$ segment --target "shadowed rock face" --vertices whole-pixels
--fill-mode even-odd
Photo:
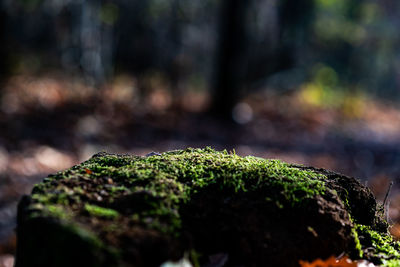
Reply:
[[[18,213],[18,242],[16,267],[33,266],[158,266],[167,260],[177,260],[186,255],[194,265],[209,266],[215,255],[222,255],[224,266],[298,266],[298,260],[311,260],[345,253],[356,259],[363,254],[355,225],[362,224],[372,230],[380,231],[387,228],[386,224],[376,216],[376,203],[372,193],[355,179],[321,169],[291,165],[279,161],[248,157],[243,158],[225,151],[220,152],[207,148],[155,153],[145,157],[100,153],[83,163],[49,177],[35,187],[30,196],[25,196],[20,203]]]

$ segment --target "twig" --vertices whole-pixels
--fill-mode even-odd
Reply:
[[[390,193],[391,189],[393,185],[393,181],[390,182],[390,183],[383,202],[383,207],[385,211],[386,215],[386,221],[388,221],[389,217],[389,205],[386,206],[386,202],[388,199],[388,197]]]
[[[385,204],[389,195],[390,192],[393,185],[393,181],[390,182],[390,183],[387,191],[383,202],[383,206],[385,206]]]

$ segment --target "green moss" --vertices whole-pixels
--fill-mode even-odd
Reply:
[[[117,223],[113,223],[111,224],[106,226],[104,229],[105,232],[119,232],[117,231],[121,228],[120,227]]]
[[[117,211],[113,210],[114,209],[105,208],[98,206],[89,204],[85,204],[84,209],[90,214],[97,217],[109,218],[110,219],[115,218],[119,215]]]
[[[200,149],[189,149],[173,151],[147,157],[129,156],[121,156],[106,154],[99,154],[85,162],[46,178],[43,182],[35,186],[32,197],[35,203],[46,205],[68,206],[78,216],[82,210],[96,217],[107,219],[114,219],[120,214],[117,210],[105,208],[90,204],[81,204],[81,198],[93,204],[100,199],[107,206],[125,195],[138,195],[137,206],[132,207],[133,211],[127,217],[133,222],[140,222],[155,229],[173,233],[181,227],[179,208],[181,204],[190,201],[191,197],[208,187],[214,187],[223,192],[244,192],[260,190],[270,187],[269,194],[265,196],[266,201],[270,200],[280,207],[300,205],[306,200],[325,193],[325,176],[309,170],[303,170],[299,168],[277,160],[268,160],[251,156],[243,157],[224,151],[216,151],[210,148]],[[105,192],[104,196],[99,196],[98,192]],[[53,206],[53,214],[59,211]],[[145,203],[146,209],[140,208]],[[81,184],[87,186],[82,189]]]
[[[111,189],[111,193],[116,193],[122,191],[129,191],[129,189],[124,186],[114,186],[109,189]]]
[[[400,265],[400,259],[391,259],[389,260],[382,260],[382,266],[389,267],[399,267]]]
[[[49,214],[55,217],[62,219],[68,219],[69,217],[67,213],[63,207],[59,205],[47,205],[46,207]]]
[[[150,180],[150,185],[146,187],[152,189],[157,195],[162,194],[176,196],[188,190],[195,192],[202,188],[218,183],[221,187],[230,188],[237,192],[242,191],[254,190],[263,184],[282,186],[282,192],[286,199],[292,202],[300,202],[302,199],[324,193],[324,176],[313,172],[299,169],[277,160],[267,160],[250,156],[244,158],[226,152],[218,152],[206,147],[206,149],[189,149],[164,153],[160,156],[153,156],[145,158],[132,157],[120,158],[116,156],[107,156],[95,158],[85,163],[81,167],[86,167],[92,171],[92,177],[110,176],[124,183],[128,182],[133,185]],[[167,192],[169,188],[178,192]]]
[[[383,266],[399,266],[400,260],[400,253],[399,251],[400,247],[400,243],[393,240],[389,233],[381,233],[374,230],[369,226],[359,224],[355,224],[355,228],[358,233],[358,235],[363,237],[361,243],[363,248],[373,247],[374,251],[374,258],[378,259]]]
[[[358,258],[362,258],[364,255],[362,248],[361,241],[360,243],[359,235],[356,228],[354,226],[351,230],[352,235],[354,239],[355,247],[355,252],[354,256]],[[342,201],[347,209],[349,209],[349,203],[347,198],[344,199],[346,200],[342,200]],[[352,224],[357,225],[351,215],[352,214],[349,214],[349,218],[352,223]],[[346,195],[348,195],[348,193],[346,190]]]
[[[34,188],[33,193],[34,200],[45,205],[49,204],[66,205],[76,203],[76,210],[83,209],[93,215],[106,218],[113,218],[119,215],[117,211],[87,204],[83,206],[79,204],[81,196],[85,198],[96,200],[95,192],[106,191],[109,197],[102,201],[112,203],[120,195],[146,192],[146,203],[150,203],[150,207],[144,212],[133,212],[141,218],[151,217],[156,225],[162,225],[166,220],[176,228],[180,228],[179,209],[179,204],[189,201],[192,196],[207,187],[214,186],[223,191],[244,192],[257,190],[268,187],[273,188],[270,192],[276,192],[266,196],[266,200],[270,199],[276,202],[278,206],[293,205],[299,205],[305,200],[325,192],[325,176],[311,171],[301,169],[278,160],[268,160],[251,156],[241,157],[233,153],[215,151],[211,148],[199,149],[190,149],[173,151],[148,157],[124,156],[101,154],[85,162],[70,169],[48,177]],[[66,185],[59,185],[56,189],[51,185],[55,180],[67,183],[78,183],[83,180],[87,184],[94,183],[95,187],[92,191],[88,188],[84,189],[74,184],[71,189]],[[112,176],[112,185],[106,182]]]
[[[202,266],[200,264],[201,253],[200,253],[194,249],[193,249],[191,250],[190,250],[188,254],[191,262],[194,267],[198,267]]]
[[[364,253],[363,254],[362,247],[362,246],[359,239],[357,230],[354,228],[352,228],[352,233],[355,243],[355,249],[358,255],[356,255],[360,258],[362,258]]]

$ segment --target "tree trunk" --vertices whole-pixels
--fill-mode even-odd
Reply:
[[[226,0],[222,1],[219,30],[219,39],[217,45],[217,50],[215,66],[215,75],[212,87],[213,89],[213,94],[211,110],[215,116],[230,120],[232,110],[237,101],[243,84],[243,56],[245,53],[247,41],[246,26],[247,11],[251,1],[235,0]]]

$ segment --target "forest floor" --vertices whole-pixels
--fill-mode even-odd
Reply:
[[[389,196],[388,215],[394,237],[400,238],[400,174],[400,108],[396,105],[360,94],[343,94],[336,98],[328,99],[320,92],[307,88],[283,93],[272,89],[261,91],[247,96],[235,108],[232,122],[221,121],[205,114],[209,96],[206,92],[196,90],[172,91],[160,81],[154,80],[145,84],[128,76],[120,76],[100,89],[85,85],[81,80],[54,74],[46,77],[16,76],[9,79],[0,90],[0,267],[9,267],[15,250],[15,236],[16,206],[21,195],[29,193],[33,185],[49,174],[67,168],[89,158],[93,154],[100,151],[144,155],[152,151],[164,151],[189,147],[201,147],[210,146],[216,149],[235,150],[238,155],[252,155],[267,158],[278,158],[288,162],[325,168],[358,178],[370,187],[381,202],[384,198],[392,180],[394,184]]]

